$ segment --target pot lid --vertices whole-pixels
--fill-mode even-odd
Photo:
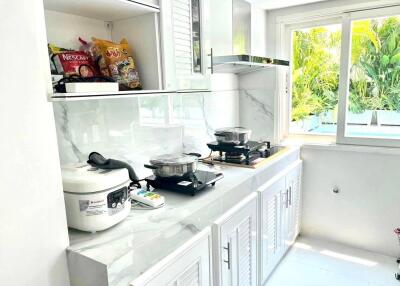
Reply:
[[[220,128],[215,131],[215,133],[229,133],[238,134],[249,133],[252,131],[243,127],[226,127],[224,128]]]
[[[150,159],[150,163],[153,165],[176,165],[189,164],[194,162],[198,159],[197,158],[196,156],[178,153],[174,154],[165,154],[157,156],[154,157]]]

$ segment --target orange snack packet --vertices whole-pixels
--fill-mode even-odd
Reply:
[[[122,39],[119,44],[110,41],[92,38],[94,46],[93,51],[101,72],[105,76],[110,76],[120,84],[120,89],[140,89],[142,88],[140,80],[130,48],[126,39]]]

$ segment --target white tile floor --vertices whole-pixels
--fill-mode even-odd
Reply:
[[[396,258],[385,256],[353,248],[335,243],[323,241],[305,237],[299,237],[296,243],[278,266],[275,271],[267,282],[266,286],[393,286],[400,286],[400,281],[395,280],[394,273],[398,270],[396,262]]]

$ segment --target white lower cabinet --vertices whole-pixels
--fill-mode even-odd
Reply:
[[[257,191],[249,195],[215,221],[210,228],[204,230],[131,283],[132,286],[246,286],[264,285],[269,276],[293,243],[299,233],[300,225],[301,179],[302,161],[298,160],[287,168],[260,187]]]
[[[131,286],[203,286],[212,286],[211,253],[211,233],[210,228],[207,228],[182,246],[173,253],[153,267],[131,283]]]
[[[239,203],[226,213],[213,224],[212,233],[213,231],[213,253],[214,285],[229,286],[253,286],[257,285],[257,194],[253,193]]]
[[[299,160],[283,172],[266,183],[258,189],[259,197],[259,240],[260,244],[259,261],[259,284],[263,285],[276,266],[289,248],[294,242],[299,233],[300,225],[300,203],[301,195],[300,188],[302,161]]]

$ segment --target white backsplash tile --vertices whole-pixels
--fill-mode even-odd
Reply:
[[[165,153],[186,152],[198,152],[204,155],[209,152],[206,143],[214,140],[213,131],[217,128],[227,126],[235,126],[239,124],[239,91],[226,91],[165,95],[120,99],[111,99],[54,103],[54,109],[57,131],[60,159],[62,164],[86,161],[89,153],[96,150],[106,156],[126,160],[135,166],[141,167],[152,156]]]

